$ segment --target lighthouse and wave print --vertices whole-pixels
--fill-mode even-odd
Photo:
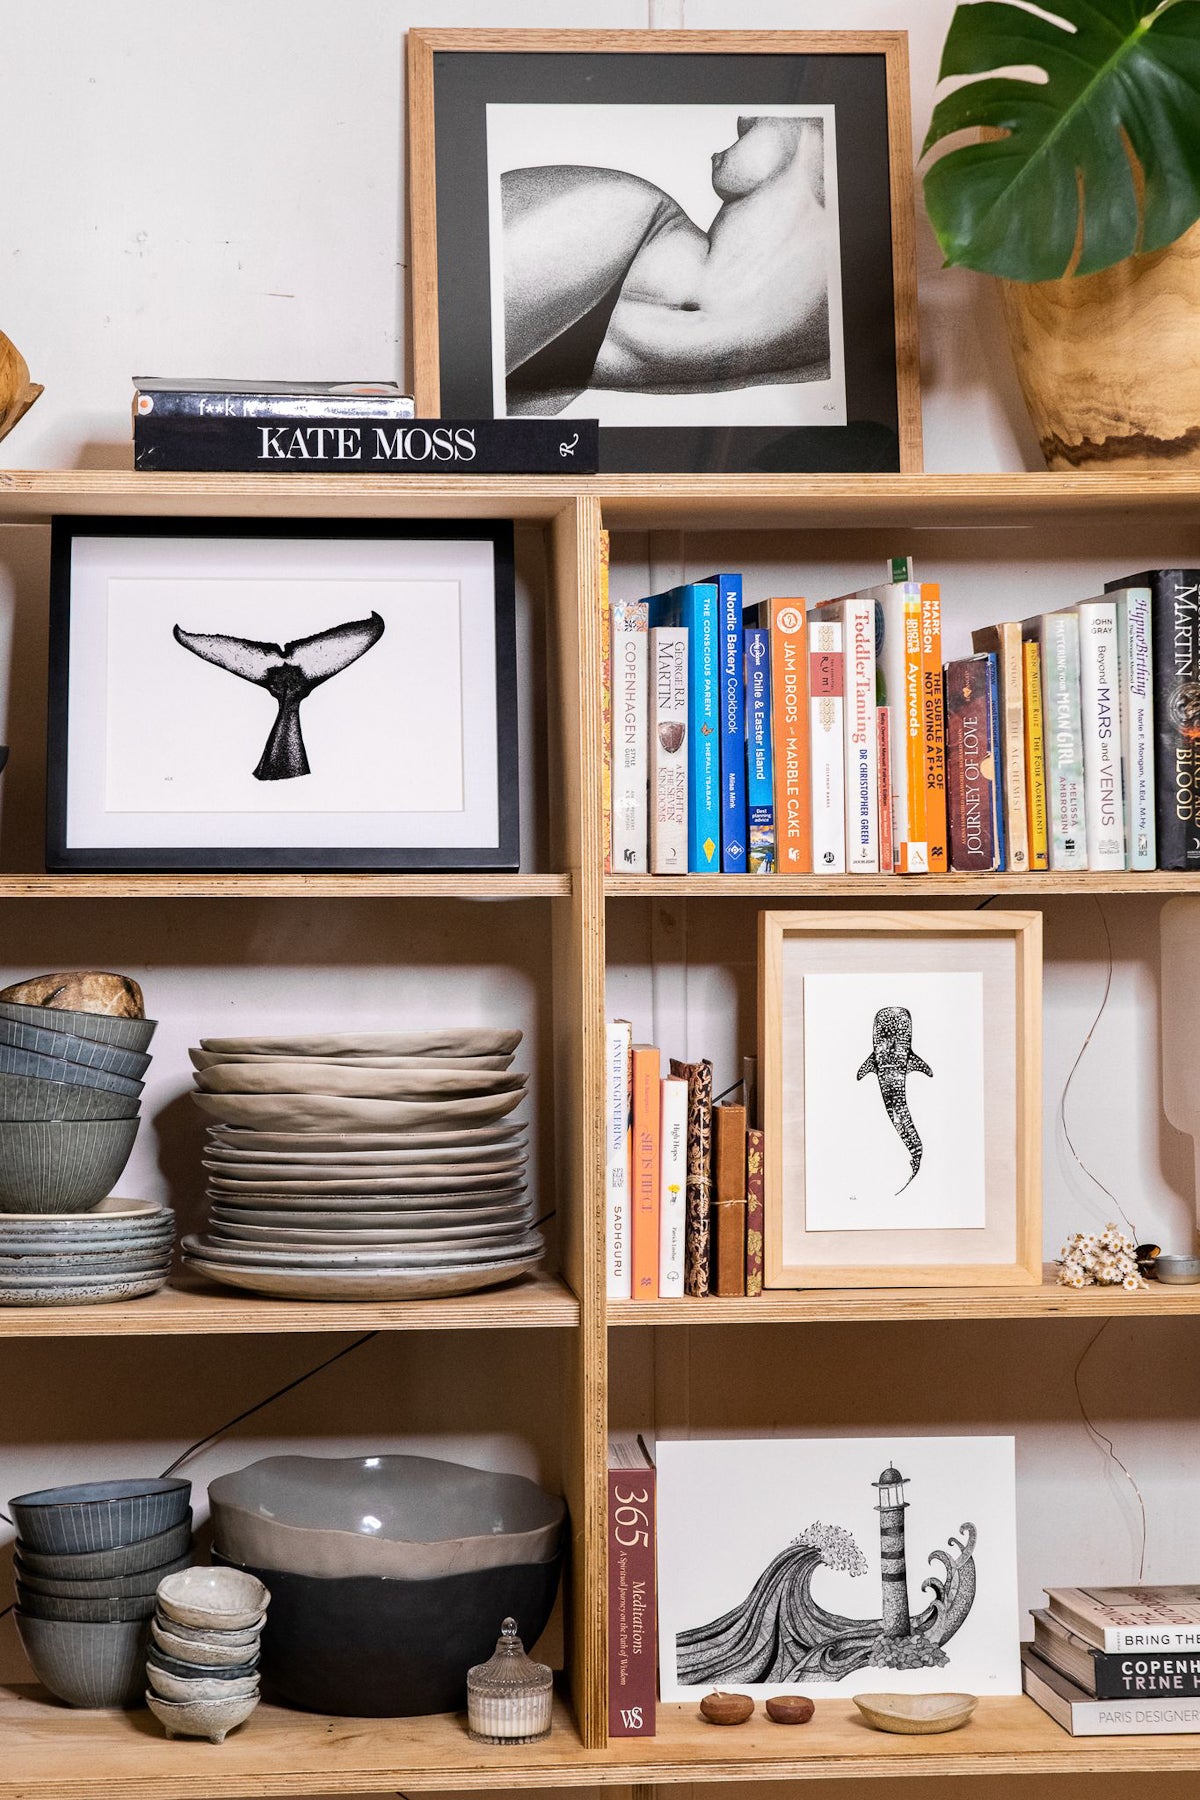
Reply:
[[[977,1693],[1008,1694],[1020,1692],[1013,1439],[1009,1438],[904,1438],[660,1441],[658,1448],[660,1634],[662,1698],[680,1700],[721,1685],[765,1696],[780,1691],[828,1694],[850,1678],[855,1692],[865,1671],[878,1670],[893,1690],[915,1692],[952,1686]]]

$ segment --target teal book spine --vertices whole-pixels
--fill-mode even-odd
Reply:
[[[688,630],[688,870],[695,873],[719,873],[721,869],[721,819],[718,588],[712,581],[684,585],[649,599],[649,620],[651,627],[674,626]]]

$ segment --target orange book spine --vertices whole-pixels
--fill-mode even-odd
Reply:
[[[612,873],[612,701],[611,622],[609,595],[610,540],[608,530],[600,530],[598,593],[600,611],[602,731],[601,766],[603,831],[604,835],[604,868],[606,873]]]
[[[946,873],[949,867],[946,777],[945,727],[940,588],[937,583],[921,583],[921,661],[924,762],[925,819],[928,847],[928,869],[930,873]]]
[[[660,1220],[659,1200],[661,1083],[659,1050],[652,1046],[634,1045],[632,1053],[632,1194],[632,1299],[656,1299],[658,1295]]]
[[[775,599],[770,602],[772,717],[777,864],[778,873],[806,873],[812,870],[811,786],[808,702],[807,637],[804,600],[800,599]]]

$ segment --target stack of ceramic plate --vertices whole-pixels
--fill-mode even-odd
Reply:
[[[151,1293],[162,1287],[169,1273],[174,1239],[174,1213],[156,1202],[110,1197],[88,1212],[45,1215],[0,1213],[0,1305],[73,1305],[123,1300]]]
[[[399,1298],[457,1294],[507,1281],[535,1266],[545,1252],[526,1197],[524,1125],[508,1118],[524,1097],[527,1077],[510,1071],[520,1032],[449,1030],[422,1034],[349,1034],[204,1040],[191,1054],[196,1070],[197,1104],[212,1117],[205,1157],[210,1211],[207,1233],[183,1240],[187,1266],[211,1279],[256,1291],[304,1298]]]

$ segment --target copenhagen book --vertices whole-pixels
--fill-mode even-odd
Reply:
[[[1025,1694],[1073,1736],[1167,1735],[1200,1732],[1200,1699],[1176,1695],[1142,1696],[1111,1700],[1096,1698],[1036,1654],[1030,1645],[1022,1648],[1022,1675]]]

